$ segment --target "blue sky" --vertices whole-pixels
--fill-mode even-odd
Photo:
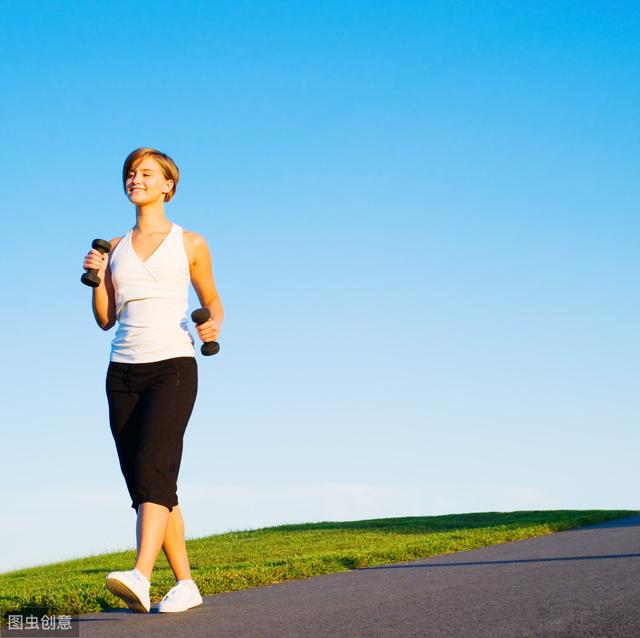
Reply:
[[[104,381],[113,331],[102,333],[91,315],[91,291],[80,284],[81,263],[93,238],[120,236],[135,224],[135,211],[122,192],[120,174],[123,158],[138,145],[159,148],[174,158],[182,173],[175,198],[164,208],[170,220],[206,236],[226,316],[217,357],[199,358],[200,390],[186,435],[178,491],[189,536],[288,522],[525,509],[637,508],[638,428],[638,200],[640,16],[635,3],[575,2],[163,2],[23,2],[1,1],[0,54],[4,247],[0,256],[4,305],[2,395],[4,515],[0,524],[0,571],[135,546],[135,520],[110,434]],[[192,288],[190,310],[199,306]]]

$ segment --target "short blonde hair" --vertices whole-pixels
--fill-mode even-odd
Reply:
[[[134,168],[146,157],[150,157],[157,161],[161,168],[164,178],[168,180],[173,180],[173,187],[165,196],[164,202],[169,202],[175,194],[180,175],[179,170],[172,158],[158,150],[151,148],[141,147],[132,151],[125,160],[122,173],[123,187],[126,195],[126,182],[129,171]]]

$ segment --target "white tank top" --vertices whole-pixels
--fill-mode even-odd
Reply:
[[[133,228],[120,241],[109,255],[109,263],[115,292],[116,312],[118,327],[111,344],[110,361],[129,363],[145,363],[183,356],[195,356],[194,339],[190,332],[187,316],[190,275],[188,259],[183,242],[183,228],[173,222],[169,233],[150,257],[144,263],[134,251],[131,238]]]

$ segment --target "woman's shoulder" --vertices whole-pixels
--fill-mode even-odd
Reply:
[[[191,249],[195,251],[201,250],[202,248],[208,246],[207,241],[204,236],[200,233],[190,230],[183,228],[183,233],[184,243]]]
[[[182,227],[183,233],[186,240],[195,243],[203,241],[206,241],[202,234],[192,230]]]
[[[111,250],[115,249],[115,248],[121,240],[123,237],[124,236],[119,236],[110,240],[111,248]]]
[[[110,253],[111,254],[113,254],[113,252],[117,246],[123,238],[123,236],[119,236],[111,239],[109,243],[111,244]]]
[[[208,251],[208,245],[206,240],[203,235],[197,232],[183,228],[183,241],[189,260],[191,266],[195,263],[197,259],[202,258],[204,252]]]

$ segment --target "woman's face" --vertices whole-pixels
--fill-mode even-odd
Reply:
[[[152,157],[146,157],[136,165],[131,167],[127,176],[125,185],[127,195],[132,203],[139,204],[147,204],[155,202],[159,200],[163,202],[166,193],[170,191],[173,186],[173,181],[165,179],[160,166]]]

